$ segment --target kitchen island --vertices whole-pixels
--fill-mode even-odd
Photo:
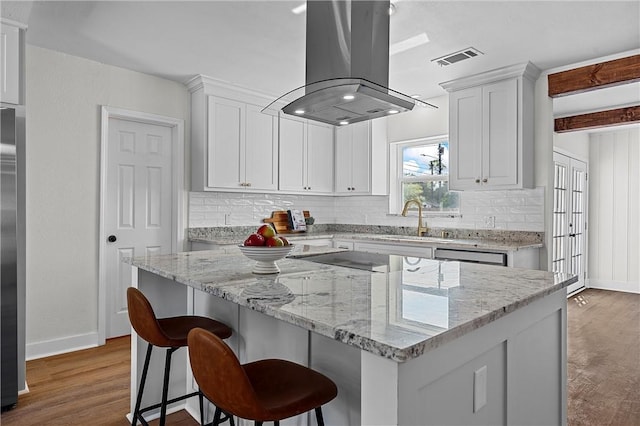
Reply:
[[[243,363],[266,357],[284,358],[312,367],[333,379],[339,387],[339,396],[324,408],[326,425],[527,424],[566,424],[566,287],[577,278],[549,272],[379,254],[368,267],[350,267],[314,262],[314,255],[337,251],[324,247],[297,246],[291,256],[278,262],[281,274],[260,276],[251,273],[253,262],[242,255],[236,246],[221,246],[216,250],[132,258],[134,282],[148,296],[158,316],[193,314],[209,316],[229,324],[235,332],[228,342]],[[174,355],[170,397],[195,387],[188,369],[185,350]],[[143,362],[144,343],[132,339],[132,408]],[[149,378],[147,403],[160,400],[159,374]],[[162,355],[159,350],[153,360],[152,371],[162,371]],[[282,424],[307,424],[307,416],[298,416]],[[187,410],[197,414],[197,401],[188,401]]]

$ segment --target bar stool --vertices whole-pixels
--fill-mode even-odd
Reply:
[[[138,420],[144,425],[148,424],[142,415],[146,412],[161,407],[160,425],[164,426],[165,422],[167,405],[194,396],[199,396],[201,417],[203,413],[202,394],[198,391],[169,400],[167,400],[169,379],[172,354],[179,348],[187,346],[187,337],[189,332],[195,328],[205,329],[222,339],[230,337],[233,331],[227,325],[209,318],[197,316],[180,316],[157,319],[151,305],[142,292],[135,288],[129,287],[127,291],[128,312],[131,324],[138,335],[148,343],[145,360],[131,426],[135,426]],[[152,350],[154,346],[167,348],[166,354],[162,395],[162,402],[144,408],[140,408]]]
[[[217,407],[212,425],[216,426],[226,419],[219,419],[223,413],[233,421],[232,415],[254,421],[256,426],[260,426],[264,421],[273,421],[275,426],[279,426],[279,421],[315,409],[318,426],[324,426],[321,406],[337,397],[337,388],[334,382],[325,376],[311,369],[289,361],[276,359],[266,359],[241,365],[232,350],[217,336],[204,329],[196,328],[189,332],[188,339],[189,354],[192,371],[202,393]]]

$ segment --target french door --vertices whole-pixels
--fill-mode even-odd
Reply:
[[[587,198],[587,163],[554,151],[554,197],[553,216],[552,271],[574,274],[578,276],[578,282],[569,286],[566,293],[570,294],[585,287],[586,264]]]

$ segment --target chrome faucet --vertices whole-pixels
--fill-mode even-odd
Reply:
[[[402,216],[407,216],[408,206],[414,202],[418,207],[418,236],[422,236],[427,233],[428,229],[427,227],[423,225],[422,218],[422,203],[417,199],[410,199],[405,202],[404,207],[402,212]]]

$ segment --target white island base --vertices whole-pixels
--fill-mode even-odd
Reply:
[[[323,408],[325,424],[333,425],[566,425],[566,290],[562,289],[532,302],[491,322],[404,362],[398,362],[341,342],[195,289],[160,276],[134,267],[134,281],[150,300],[158,317],[188,314],[208,316],[224,322],[234,330],[234,335],[226,341],[238,355],[242,363],[269,357],[288,359],[308,366],[325,374],[337,383],[339,390],[337,398]],[[197,388],[189,372],[186,348],[174,352],[169,399]],[[161,394],[164,351],[155,348],[142,406],[158,402]],[[135,405],[136,392],[144,360],[146,343],[132,335],[131,412]],[[169,412],[185,408],[199,421],[197,397],[173,406]],[[280,423],[284,425],[316,425],[313,414],[298,416]],[[213,412],[210,408],[207,421],[211,421]]]

